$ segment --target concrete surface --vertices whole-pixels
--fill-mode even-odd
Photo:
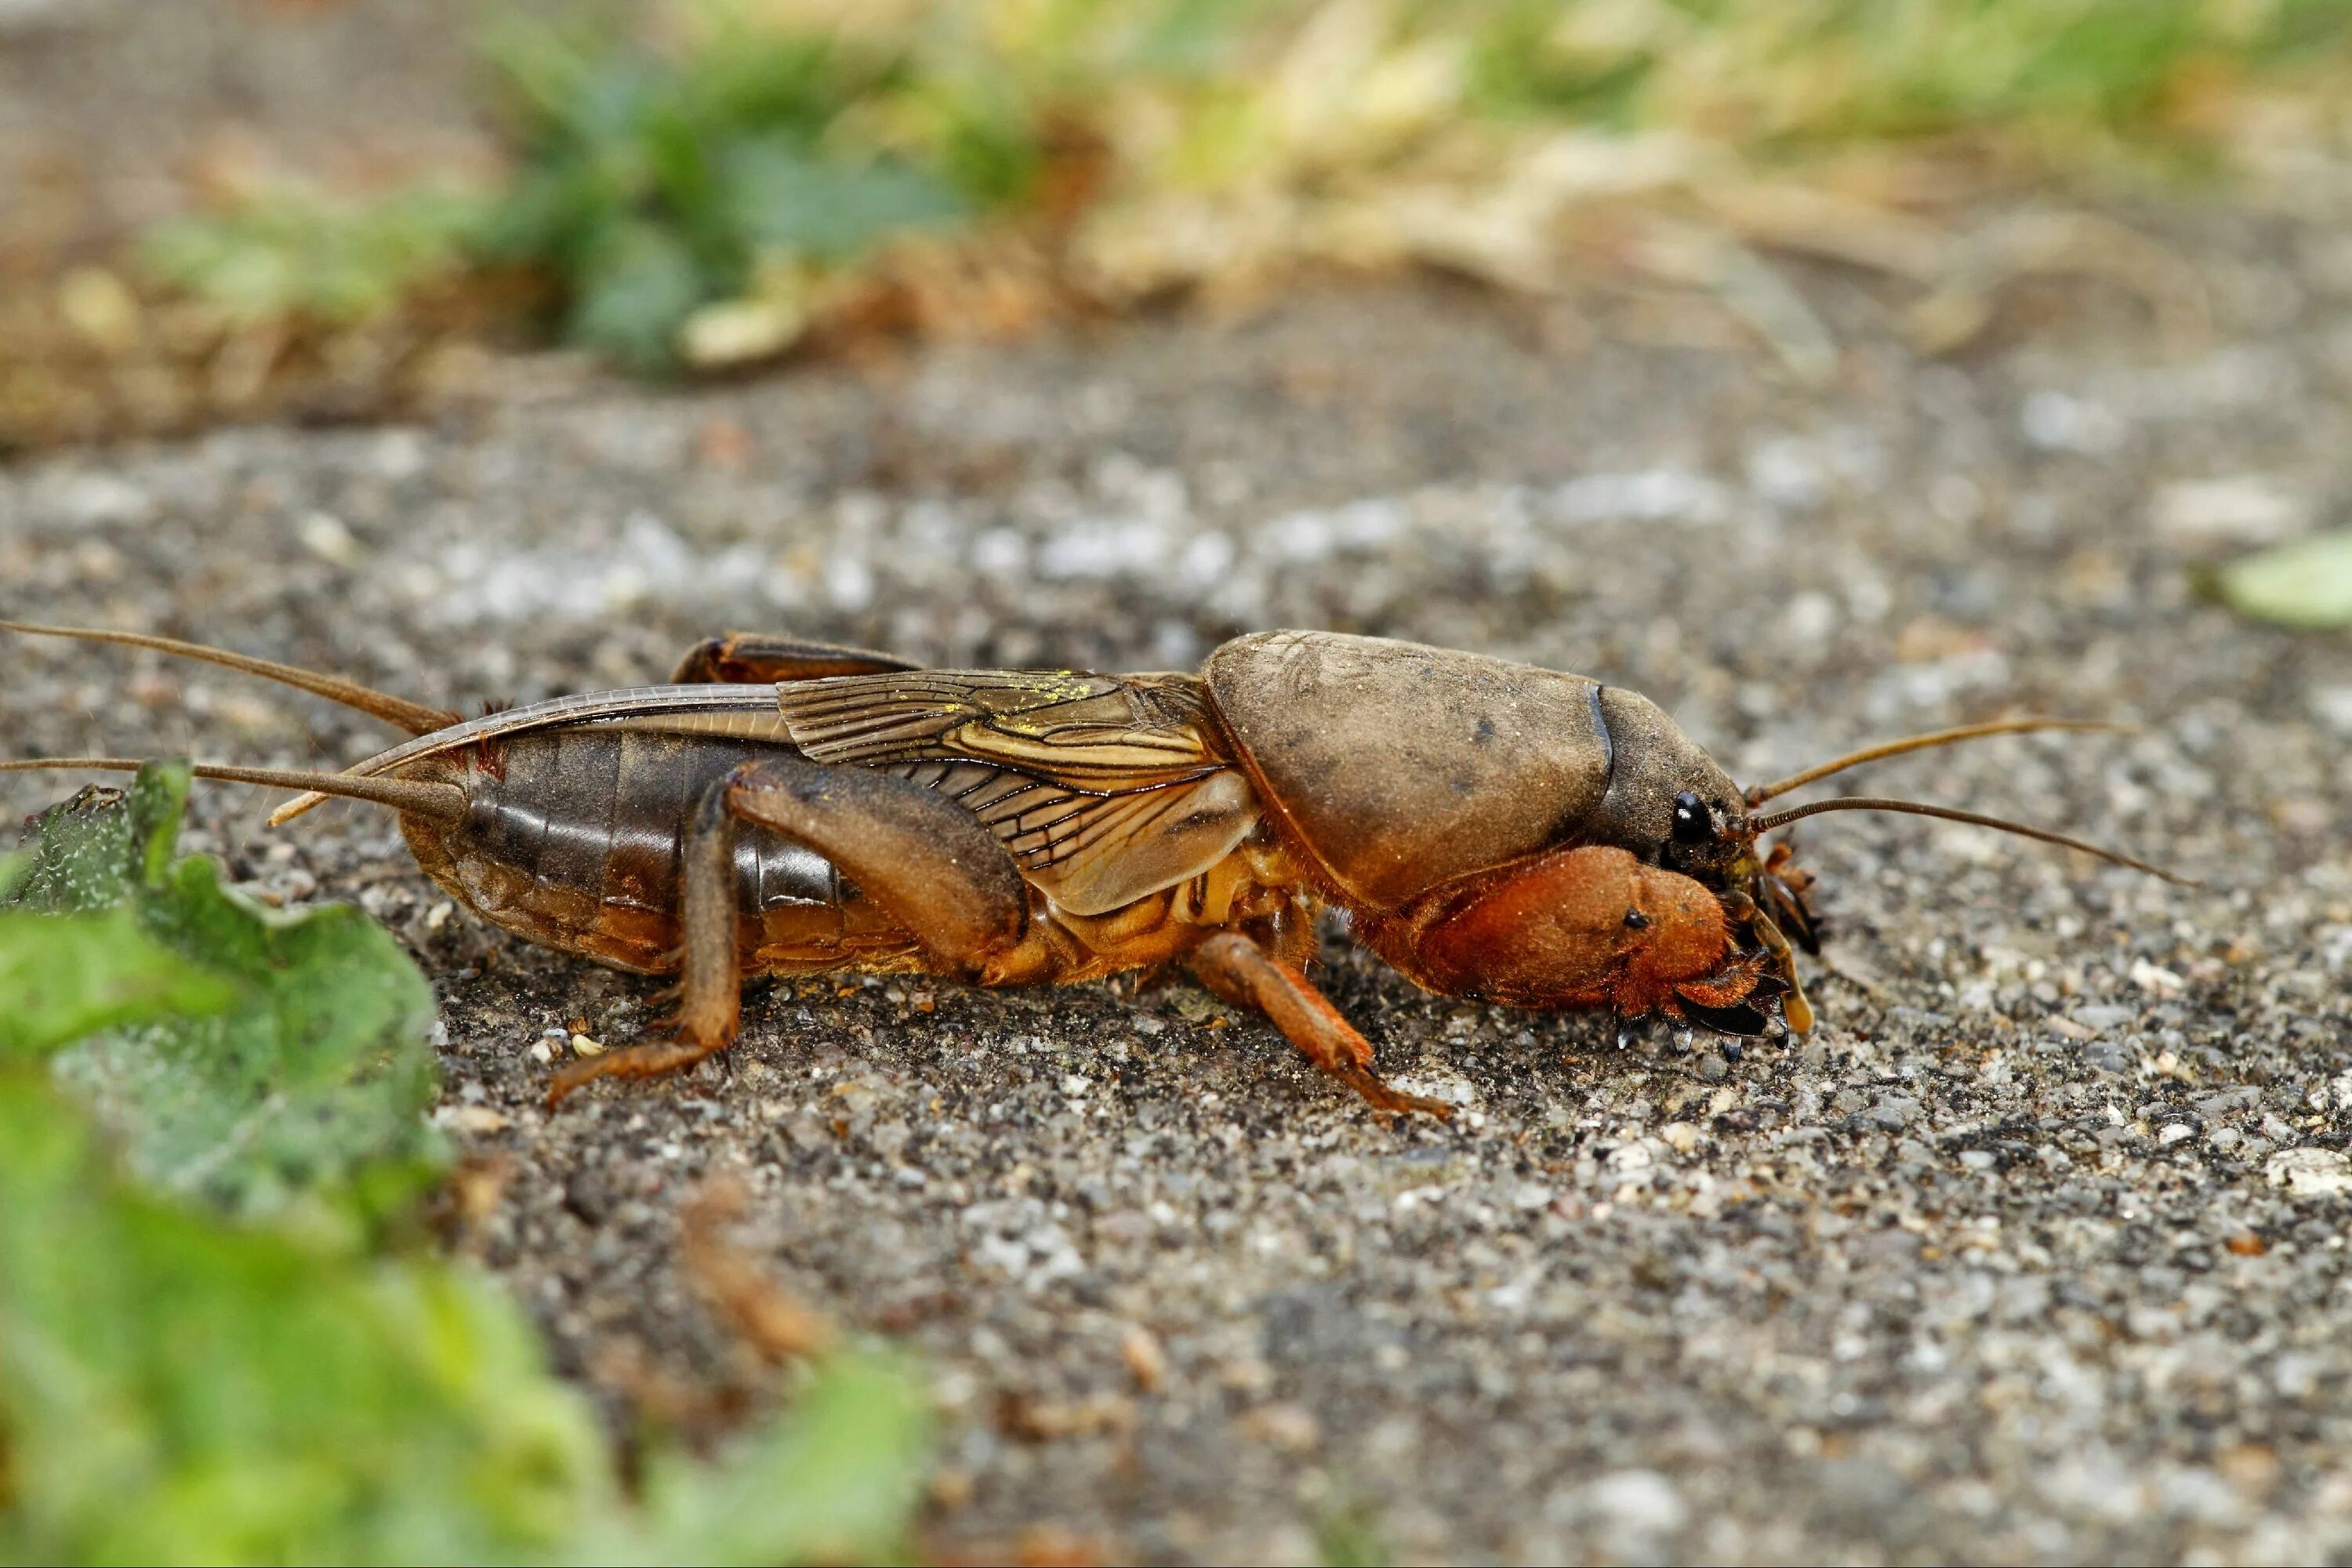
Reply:
[[[1744,779],[1778,773],[1859,741],[2019,709],[2137,720],[2134,734],[2002,742],[1884,765],[1869,785],[2091,832],[2210,882],[2189,891],[1963,827],[1849,815],[1797,830],[1836,928],[1816,1035],[1725,1058],[1706,1044],[1426,997],[1329,933],[1327,983],[1403,1082],[1465,1108],[1454,1126],[1390,1125],[1192,987],[981,994],[950,984],[778,984],[754,999],[730,1064],[540,1110],[549,1029],[627,1039],[650,986],[529,949],[446,910],[376,815],[343,806],[273,835],[249,791],[204,791],[197,838],[271,896],[357,898],[406,937],[445,996],[446,1121],[509,1178],[480,1242],[592,1385],[732,1378],[737,1352],[678,1275],[677,1215],[704,1176],[733,1173],[751,1194],[737,1241],[812,1301],[928,1357],[945,1419],[935,1539],[1000,1544],[1043,1526],[1150,1559],[1309,1558],[1365,1526],[1405,1559],[2306,1560],[2352,1552],[2345,1391],[2352,859],[2346,850],[2352,644],[2253,627],[2192,595],[2193,564],[2342,509],[2351,360],[2344,239],[2316,228],[2180,217],[2170,232],[2215,285],[2221,336],[2183,361],[2158,356],[2132,305],[2085,286],[2034,300],[1973,361],[1927,363],[1893,344],[1860,280],[1801,277],[1849,347],[1834,385],[1802,391],[1759,353],[1653,346],[1438,286],[1314,290],[1249,323],[1154,322],[1004,350],[954,349],[683,395],[565,380],[446,428],[225,432],[184,445],[45,458],[0,471],[5,610],[213,638],[453,705],[651,679],[707,630],[757,626],[882,644],[934,662],[1182,667],[1239,628],[1316,625],[1415,637],[1595,672],[1655,695]],[[318,763],[373,749],[371,725],[226,674],[103,650],[10,642],[0,747]],[[8,780],[17,811],[70,787]]]

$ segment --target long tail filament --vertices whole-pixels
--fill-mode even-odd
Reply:
[[[218,782],[241,783],[276,788],[310,791],[372,803],[454,826],[465,818],[468,805],[464,791],[455,785],[432,782],[304,771],[199,764],[191,767],[194,777]],[[135,772],[145,764],[135,759],[81,757],[0,761],[0,773],[49,770],[83,770]]]

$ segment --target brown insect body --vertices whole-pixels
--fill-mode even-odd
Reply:
[[[1588,679],[1418,645],[1318,632],[1265,633],[1224,644],[1195,676],[918,669],[887,655],[777,639],[717,638],[691,653],[673,684],[559,699],[464,721],[322,676],[141,635],[10,626],[154,647],[300,685],[423,733],[338,775],[207,766],[202,775],[314,789],[273,821],[339,794],[394,805],[421,868],[454,897],[525,939],[633,972],[681,975],[678,1039],[579,1063],[556,1079],[557,1096],[595,1077],[664,1072],[719,1050],[734,1036],[740,984],[748,974],[917,970],[997,984],[1076,981],[1183,960],[1221,995],[1263,1011],[1312,1059],[1386,1110],[1444,1110],[1380,1081],[1367,1043],[1306,980],[1318,908],[1337,903],[1369,946],[1425,988],[1519,1005],[1668,1013],[1741,1034],[1761,1032],[1777,1000],[1799,1030],[1809,1019],[1775,913],[1810,942],[1802,875],[1755,855],[1751,805],[1789,783],[1747,795],[1647,699]],[[1920,745],[2034,724],[2019,721],[1919,739]]]

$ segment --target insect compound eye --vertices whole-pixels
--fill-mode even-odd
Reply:
[[[1716,825],[1713,814],[1707,805],[1693,792],[1684,792],[1675,796],[1671,836],[1675,842],[1686,845],[1696,845],[1710,841],[1716,835]]]
[[[1624,915],[1622,923],[1625,928],[1632,930],[1641,930],[1648,928],[1652,923],[1650,919],[1637,909],[1629,909]]]

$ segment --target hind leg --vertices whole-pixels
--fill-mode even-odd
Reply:
[[[682,836],[680,903],[681,967],[675,1035],[666,1041],[629,1047],[569,1065],[554,1077],[547,1097],[551,1107],[585,1083],[603,1077],[638,1078],[657,1076],[687,1068],[726,1047],[738,1030],[741,981],[733,868],[734,824],[726,810],[726,784],[706,790]]]
[[[742,633],[730,633],[703,640],[688,652],[671,677],[672,683],[767,683],[914,669],[918,665],[887,653],[785,637]]]
[[[551,1103],[599,1077],[654,1077],[691,1065],[726,1047],[737,1031],[742,974],[733,864],[736,825],[749,822],[783,834],[823,856],[914,938],[934,973],[975,973],[1020,945],[1027,928],[1027,889],[1008,853],[976,816],[921,786],[888,775],[780,759],[745,764],[703,794],[683,836],[680,910],[683,946],[677,1034],[670,1041],[629,1047],[566,1067],[550,1088]]]

